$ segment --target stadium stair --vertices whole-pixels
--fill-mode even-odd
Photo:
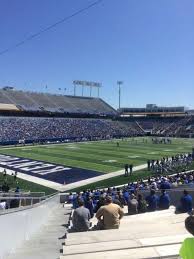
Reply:
[[[145,131],[138,121],[135,121],[136,124],[141,131],[145,133]]]
[[[59,204],[55,211],[49,216],[49,220],[42,226],[40,230],[32,236],[29,240],[25,241],[22,247],[17,249],[6,258],[7,259],[52,259],[60,257],[60,252],[62,248],[62,244],[65,240],[66,226],[69,221],[69,216],[71,212],[71,205],[65,205],[65,209],[62,204]]]
[[[178,258],[179,250],[182,242],[185,238],[190,236],[184,228],[184,221],[188,214],[174,214],[174,207],[172,207],[168,210],[159,211],[129,216],[125,215],[121,222],[120,228],[117,230],[110,230],[92,231],[76,233],[68,233],[67,238],[63,247],[63,254],[59,259],[86,259],[93,258],[95,259],[110,258],[125,259],[123,258],[137,259],[144,258],[148,259],[155,258]],[[96,219],[94,217],[92,220],[93,225],[97,223]],[[125,214],[127,213],[127,207],[124,208]]]

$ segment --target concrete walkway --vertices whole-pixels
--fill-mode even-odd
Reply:
[[[56,190],[61,192],[65,192],[75,188],[83,186],[89,184],[99,181],[122,175],[124,175],[124,170],[120,170],[115,172],[109,173],[102,175],[96,177],[90,178],[80,181],[74,183],[68,184],[65,185],[46,180],[38,177],[33,176],[18,172],[17,175],[18,178],[28,181],[48,187]],[[142,164],[144,165],[140,165],[133,168],[133,172],[135,172],[146,168],[147,166],[147,164]],[[8,175],[12,175],[15,171],[8,169],[6,169],[6,171]],[[0,167],[0,171],[2,171],[5,169],[2,167]]]

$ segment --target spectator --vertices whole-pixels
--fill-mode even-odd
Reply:
[[[99,229],[118,229],[120,224],[120,221],[124,214],[123,211],[119,205],[115,204],[112,203],[112,197],[108,196],[106,198],[106,204],[108,205],[103,206],[97,211],[96,216],[96,217],[98,220],[99,221],[97,227]]]
[[[137,214],[138,212],[138,202],[134,194],[131,194],[130,198],[128,202],[128,214],[130,215]]]
[[[15,190],[15,193],[19,193],[20,191],[20,187],[18,185]]]
[[[6,200],[0,200],[0,210],[4,210],[8,207],[7,206]]]
[[[176,213],[191,213],[192,211],[192,198],[189,194],[187,190],[184,190],[183,195],[180,200],[180,207],[179,205],[176,209]]]
[[[122,209],[122,205],[119,199],[119,195],[115,195],[114,202],[112,203],[119,205]]]
[[[162,189],[161,193],[161,197],[160,195],[158,205],[159,209],[163,210],[164,209],[168,209],[170,205],[170,200],[169,196],[164,189],[163,191]]]
[[[79,199],[78,201],[78,205],[79,207],[74,211],[72,219],[73,226],[72,230],[76,232],[79,232],[88,231],[90,226],[90,213],[88,209],[84,207],[84,203],[83,201]]]
[[[147,204],[145,200],[141,194],[138,194],[138,200],[137,198],[138,204],[138,208],[137,206],[138,213],[145,213],[147,210]]]
[[[73,195],[70,191],[70,193],[68,197],[68,201],[66,202],[70,203],[73,203]]]
[[[179,253],[181,257],[181,258],[186,259],[193,259],[194,257],[194,238],[192,237],[188,238],[186,238],[183,243],[180,249]],[[190,216],[186,218],[185,222],[185,226],[188,232],[194,235],[194,217],[192,216]]]
[[[162,190],[171,189],[171,185],[169,181],[165,178],[163,178],[161,183],[160,188]]]
[[[102,195],[101,195],[97,203],[95,208],[95,212],[97,212],[100,208],[100,207],[105,205],[105,197]]]
[[[126,204],[125,200],[122,193],[119,193],[119,200],[121,204],[122,209]]]
[[[129,193],[125,188],[123,191],[123,196],[125,200],[125,203],[128,204],[129,197]]]
[[[158,201],[158,197],[155,193],[155,190],[151,190],[150,195],[146,197],[146,200],[148,204],[148,211],[155,211],[157,209]]]
[[[90,215],[92,219],[94,215],[94,206],[93,201],[91,196],[87,196],[85,202],[85,207],[90,211]]]

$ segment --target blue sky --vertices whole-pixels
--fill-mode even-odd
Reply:
[[[72,81],[78,79],[102,82],[101,97],[115,107],[118,107],[118,88],[116,84],[117,80],[123,80],[121,96],[121,107],[143,107],[147,103],[155,103],[159,105],[184,105],[194,108],[194,0],[104,0],[102,3],[47,32],[20,47],[0,56],[0,86],[10,85],[20,89],[58,93],[58,88],[66,89],[66,94],[73,94]],[[93,2],[93,0],[0,0],[0,51],[5,49],[46,27],[82,8]],[[44,85],[48,86],[47,91]],[[89,91],[84,93],[89,94]]]

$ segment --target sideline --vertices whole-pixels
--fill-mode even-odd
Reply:
[[[89,184],[97,182],[103,180],[118,176],[123,175],[124,175],[124,169],[120,170],[115,172],[109,173],[95,177],[86,179],[81,181],[76,182],[65,185],[64,185],[47,180],[37,177],[33,176],[18,172],[17,175],[18,178],[31,182],[47,187],[54,189],[58,191],[63,192],[79,187]],[[133,168],[133,172],[134,172],[147,168],[147,164],[143,164],[141,165],[136,166]],[[14,170],[6,169],[7,174],[10,175],[15,172]],[[3,171],[4,167],[0,167],[0,170]]]

